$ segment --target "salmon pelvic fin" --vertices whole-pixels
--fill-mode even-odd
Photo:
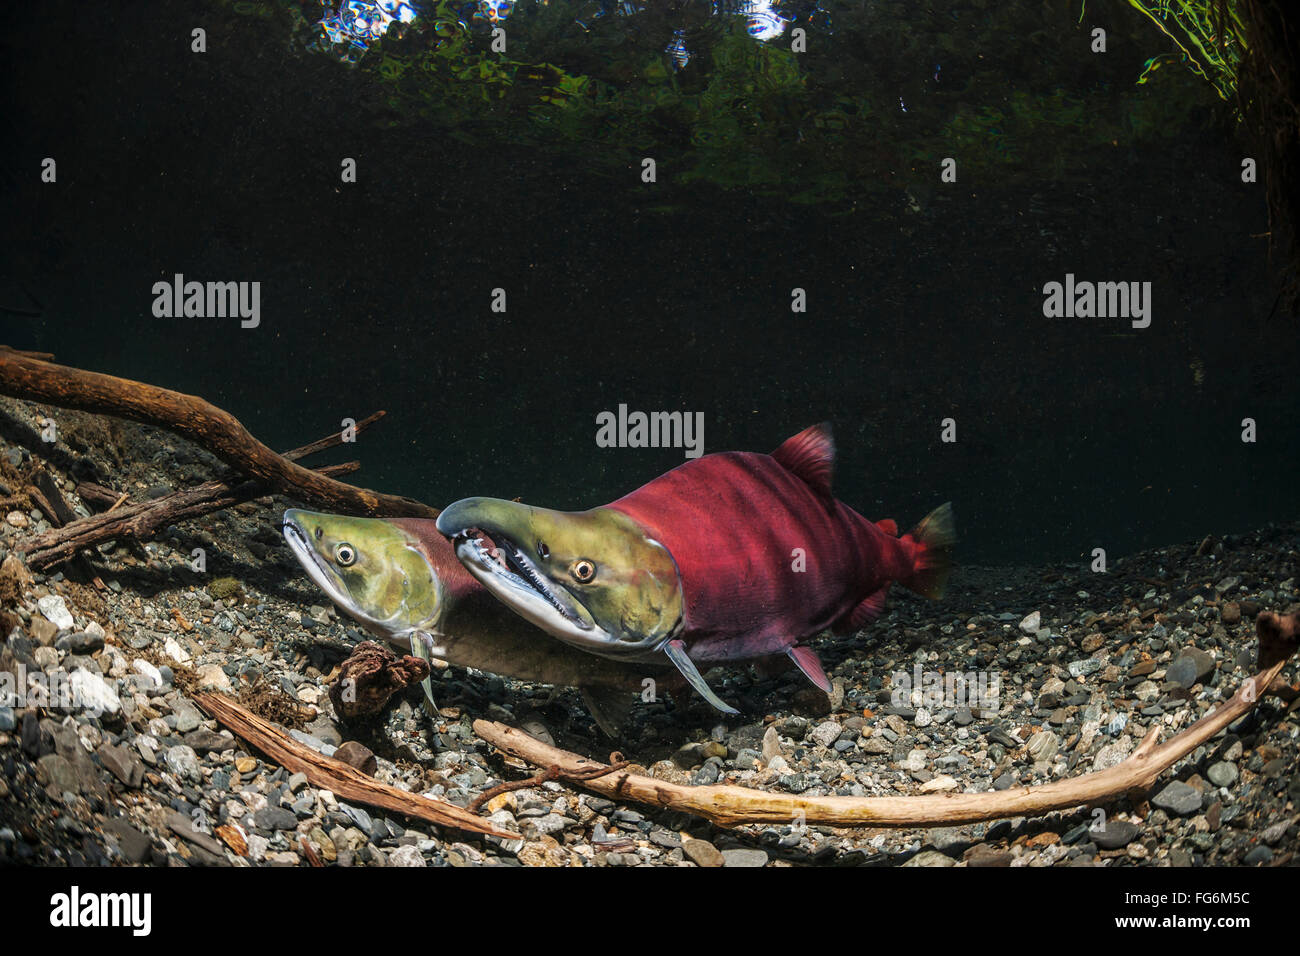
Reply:
[[[956,542],[955,526],[952,506],[950,502],[937,507],[919,523],[904,539],[911,539],[915,547],[915,557],[912,575],[898,582],[909,590],[931,599],[941,598],[953,566],[952,552]]]

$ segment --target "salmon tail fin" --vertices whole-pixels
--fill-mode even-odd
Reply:
[[[915,544],[915,559],[911,576],[898,582],[909,590],[931,599],[941,598],[953,565],[952,552],[956,542],[955,524],[951,503],[945,503],[932,511],[906,536]]]

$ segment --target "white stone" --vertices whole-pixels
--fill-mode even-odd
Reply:
[[[388,862],[389,866],[406,867],[426,867],[427,863],[415,846],[405,845],[393,849],[388,856]]]
[[[811,736],[814,742],[820,747],[830,747],[842,732],[841,726],[836,721],[825,721],[813,729]]]
[[[164,646],[164,652],[174,661],[181,664],[186,664],[191,660],[190,656],[179,644],[175,639],[170,637],[166,639]]]
[[[95,715],[106,713],[117,713],[121,707],[121,702],[116,692],[104,680],[101,675],[95,674],[84,668],[78,668],[69,676],[69,685],[73,698],[74,706],[82,708]]]
[[[1132,739],[1126,735],[1116,742],[1102,747],[1093,758],[1093,771],[1101,771],[1117,765],[1125,760],[1132,748]]]
[[[138,659],[132,662],[132,668],[135,672],[144,676],[150,680],[155,687],[161,687],[163,682],[162,676],[160,671],[156,666],[149,662],[142,659]]]
[[[38,600],[37,605],[40,612],[45,618],[62,630],[74,628],[75,624],[73,617],[67,607],[63,597],[58,595],[46,595]]]
[[[246,842],[248,857],[255,862],[261,862],[265,857],[269,844],[269,839],[257,834],[251,834],[247,836]]]
[[[774,726],[769,725],[764,734],[762,742],[762,756],[765,762],[769,762],[781,753],[781,749],[780,738]]]
[[[193,781],[200,781],[202,776],[197,755],[193,749],[185,745],[177,745],[168,749],[164,756],[165,763],[170,770],[179,777]]]
[[[1134,693],[1138,700],[1143,701],[1149,701],[1157,699],[1160,695],[1160,688],[1156,683],[1150,680],[1146,680],[1141,683],[1134,689]]]

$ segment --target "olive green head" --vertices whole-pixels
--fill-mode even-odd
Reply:
[[[339,608],[372,631],[390,638],[418,628],[433,628],[440,610],[441,585],[417,540],[387,520],[327,514],[294,509],[284,512],[283,536],[311,578]]]
[[[672,636],[680,626],[683,611],[679,574],[671,554],[630,517],[605,507],[582,512],[561,512],[498,499],[468,498],[450,505],[437,519],[438,530],[452,539],[460,562],[495,595],[522,616],[559,639],[606,657],[638,657],[652,652]]]

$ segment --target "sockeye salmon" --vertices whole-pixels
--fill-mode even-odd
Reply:
[[[505,604],[558,639],[599,656],[625,661],[671,660],[693,687],[720,710],[736,714],[705,682],[695,663],[735,661],[786,653],[813,683],[829,692],[831,685],[817,656],[805,642],[828,628],[843,633],[859,629],[880,615],[892,582],[931,598],[940,597],[950,570],[955,535],[950,503],[937,508],[908,534],[899,537],[894,521],[871,522],[831,494],[834,448],[829,426],[819,424],[787,440],[771,455],[737,452],[711,454],[689,461],[608,505],[583,512],[560,512],[492,498],[466,498],[451,505],[437,517],[437,528],[450,538],[463,565]]]
[[[647,668],[600,658],[551,639],[513,613],[466,573],[432,519],[407,518],[377,519],[324,514],[292,509],[284,513],[282,534],[311,578],[341,610],[375,635],[414,654],[521,680],[578,688],[602,730],[614,737],[625,714],[641,693],[643,680],[649,676],[670,687],[677,677],[671,669]],[[425,692],[431,702],[431,686],[426,682]]]

